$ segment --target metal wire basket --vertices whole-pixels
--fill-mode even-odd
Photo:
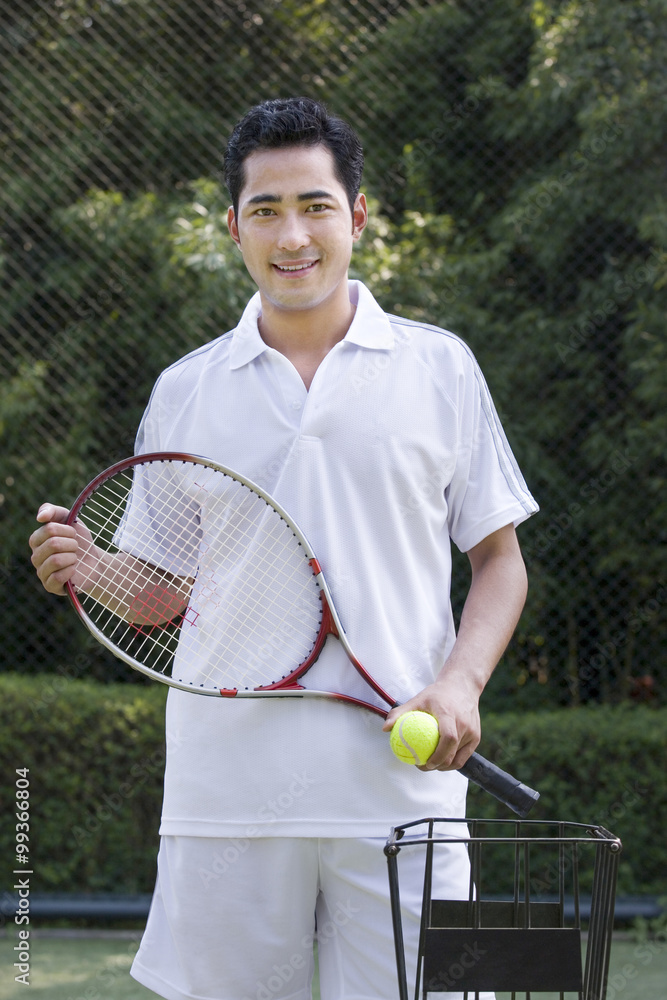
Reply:
[[[386,845],[400,1000],[408,1000],[409,994],[400,897],[398,863],[401,850],[408,845],[424,845],[425,853],[423,895],[414,994],[415,1000],[432,992],[453,992],[467,1000],[490,991],[513,1000],[539,993],[580,1000],[605,1000],[613,924],[618,863],[622,846],[620,840],[601,826],[562,822],[431,818],[394,827]],[[432,881],[439,845],[465,844],[471,861],[468,899],[445,900],[432,898]]]

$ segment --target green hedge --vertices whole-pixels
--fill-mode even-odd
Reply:
[[[154,882],[164,756],[163,714],[166,689],[158,685],[101,684],[49,675],[26,677],[0,675],[0,758],[3,768],[0,809],[0,847],[3,858],[13,858],[15,828],[13,801],[16,768],[30,768],[32,888],[34,892],[150,892]],[[541,791],[542,796],[533,817],[602,824],[623,839],[619,892],[667,894],[667,709],[621,706],[485,716],[481,752]],[[509,811],[475,788],[469,797],[469,815],[510,818]]]
[[[555,709],[551,711],[483,716],[483,739],[479,751],[541,792],[541,798],[529,818],[600,824],[622,839],[623,849],[620,862],[618,890],[620,894],[667,894],[667,771],[667,709],[627,705]],[[468,800],[468,815],[507,818],[508,811],[472,785]]]
[[[32,892],[151,892],[154,882],[165,753],[163,713],[166,689],[160,685],[101,684],[51,675],[34,677],[0,676],[0,759],[3,763],[0,844],[3,858],[11,857],[14,838],[14,820],[11,800],[16,768],[30,768],[31,817],[30,844],[34,874],[31,884]]]

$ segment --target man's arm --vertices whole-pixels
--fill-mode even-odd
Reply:
[[[389,730],[398,716],[406,711],[423,710],[437,717],[440,733],[440,741],[434,753],[422,770],[447,770],[460,768],[479,744],[481,729],[478,704],[482,692],[512,635],[524,606],[527,590],[527,576],[514,527],[510,524],[491,534],[467,553],[471,564],[472,580],[463,610],[456,642],[436,681],[389,715],[383,729]]]
[[[71,581],[75,588],[88,594],[125,620],[137,625],[157,625],[172,620],[187,607],[193,580],[171,574],[128,553],[109,553],[96,546],[88,529],[82,524],[67,525],[68,509],[50,504],[43,504],[36,517],[43,525],[30,536],[29,543],[33,551],[31,560],[44,587],[50,593],[64,595],[66,582]]]

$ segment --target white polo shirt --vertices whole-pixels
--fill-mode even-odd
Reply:
[[[363,284],[350,281],[350,297],[358,306],[347,336],[330,351],[317,370],[309,391],[289,359],[265,344],[258,331],[259,293],[251,299],[237,328],[173,364],[158,379],[137,437],[137,452],[176,451],[204,455],[243,474],[271,493],[299,524],[318,554],[344,627],[356,654],[387,692],[403,702],[434,680],[455,641],[449,596],[451,575],[450,538],[464,552],[507,523],[519,524],[538,509],[523,480],[500,425],[481,372],[467,346],[450,332],[386,315]],[[379,717],[364,710],[328,701],[225,701],[171,690],[167,706],[167,760],[161,834],[215,836],[385,836],[392,825],[428,815],[464,815],[467,781],[457,772],[423,772],[395,760]],[[339,690],[368,699],[368,690],[352,669],[338,641],[332,638],[308,676],[311,686]]]

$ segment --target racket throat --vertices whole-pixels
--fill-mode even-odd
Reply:
[[[325,595],[321,590],[320,595],[322,603],[322,618],[320,631],[320,635],[325,637],[330,634],[340,640],[340,631]]]
[[[304,686],[294,681],[288,684],[284,684],[278,681],[276,684],[259,687],[253,689],[253,693],[267,692],[276,691],[278,694],[280,691],[291,692],[297,692],[306,690]],[[224,698],[233,698],[239,696],[239,688],[231,689],[219,689],[220,696]]]
[[[301,691],[305,690],[304,685],[298,683],[296,679],[288,683],[279,682],[269,685],[257,687],[254,690],[259,692],[276,690],[283,691]]]

